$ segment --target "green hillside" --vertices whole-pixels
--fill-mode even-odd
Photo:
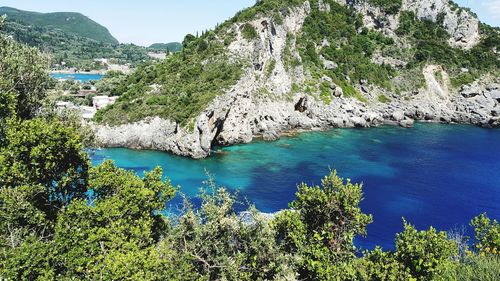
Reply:
[[[172,42],[170,43],[158,43],[152,44],[152,45],[148,47],[153,50],[167,51],[174,52],[180,52],[182,49],[182,44],[178,42]]]
[[[71,13],[65,13],[43,14],[18,10],[4,7],[0,9],[0,15],[7,14],[7,20],[0,29],[0,33],[10,36],[19,42],[39,49],[51,55],[51,63],[53,68],[76,68],[80,70],[87,70],[100,69],[104,66],[94,60],[102,58],[114,59],[113,62],[121,64],[130,64],[134,66],[151,60],[147,54],[150,49],[132,44],[119,44],[117,40],[110,35],[107,29],[92,21],[83,15]],[[67,15],[69,25],[66,20],[61,21],[61,15]]]
[[[102,66],[93,60],[100,58],[113,58],[120,64],[130,63],[134,65],[150,60],[147,53],[149,49],[131,44],[112,44],[99,42],[85,37],[81,37],[67,33],[58,29],[26,25],[21,23],[9,21],[0,29],[0,33],[12,36],[16,41],[39,49],[46,53],[51,54],[51,64],[55,67],[62,64],[63,61],[66,67],[73,67],[84,70],[97,69]]]
[[[9,21],[13,21],[26,24],[33,25],[43,28],[58,29],[66,33],[80,37],[92,39],[99,42],[111,44],[119,44],[118,40],[111,35],[107,28],[104,27],[83,15],[78,13],[63,12],[49,13],[40,13],[20,10],[8,7],[0,7],[0,15],[7,15]]]

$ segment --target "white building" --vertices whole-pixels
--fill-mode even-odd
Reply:
[[[69,109],[77,109],[78,107],[71,102],[59,101],[57,101],[55,105],[56,105],[56,108],[60,110]]]
[[[94,116],[97,111],[94,107],[85,106],[81,106],[80,109],[81,115],[82,113],[82,118],[85,120],[89,120],[93,119]]]
[[[160,60],[164,60],[167,56],[167,54],[165,53],[156,53],[150,52],[149,51],[148,56],[154,59]]]
[[[92,98],[94,108],[97,110],[104,108],[115,103],[118,98],[119,97],[100,96],[96,96]]]

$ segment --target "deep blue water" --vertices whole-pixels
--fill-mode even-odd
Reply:
[[[380,245],[387,249],[394,247],[394,235],[402,230],[402,217],[422,230],[432,225],[441,230],[450,230],[467,225],[473,217],[485,211],[490,217],[500,219],[500,130],[490,130],[469,126],[429,124],[418,124],[413,128],[385,127],[366,129],[338,129],[325,132],[306,133],[274,142],[257,141],[251,144],[234,146],[222,149],[222,153],[205,160],[193,160],[153,151],[136,151],[125,149],[106,149],[98,151],[92,156],[94,165],[106,159],[114,159],[119,166],[141,173],[160,165],[173,184],[181,186],[181,191],[189,196],[195,196],[206,178],[205,170],[214,175],[217,183],[232,189],[237,189],[263,212],[273,212],[286,208],[288,203],[294,199],[296,184],[302,182],[319,184],[322,177],[335,168],[341,176],[364,183],[364,200],[361,205],[364,212],[373,214],[374,222],[368,226],[368,237],[357,239],[356,244],[364,248],[371,248],[375,245]],[[174,208],[180,199],[176,199],[170,208]]]
[[[55,73],[51,73],[50,76],[56,79],[77,80],[75,81],[85,82],[94,81],[102,79],[103,75],[99,74],[71,74]]]

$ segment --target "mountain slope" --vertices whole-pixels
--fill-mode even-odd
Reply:
[[[469,123],[485,126],[499,126],[500,83],[499,78],[500,61],[497,48],[500,44],[499,30],[480,23],[474,15],[445,0],[403,0],[397,1],[375,0],[339,1],[327,0],[261,0],[254,6],[239,13],[232,19],[198,38],[188,34],[183,43],[184,50],[157,65],[137,70],[118,91],[123,94],[116,104],[98,113],[95,119],[103,124],[98,129],[98,136],[104,145],[157,149],[198,158],[208,156],[213,146],[247,142],[254,138],[275,139],[287,131],[321,129],[336,127],[366,127],[389,123],[411,126],[414,120]]]
[[[75,68],[81,70],[91,70],[104,68],[100,62],[96,62],[96,59],[107,58],[121,64],[125,64],[129,63],[133,66],[152,60],[148,55],[149,50],[147,48],[138,46],[131,44],[117,44],[117,41],[109,33],[106,29],[92,22],[85,17],[80,15],[74,17],[70,16],[72,22],[75,18],[79,18],[85,22],[90,21],[90,24],[83,24],[79,27],[85,30],[85,32],[81,32],[69,26],[71,28],[58,28],[63,27],[67,24],[60,24],[57,19],[39,13],[25,12],[9,8],[2,8],[2,11],[10,11],[6,21],[0,29],[0,33],[10,36],[19,42],[34,47],[36,47],[42,51],[51,55],[51,60],[52,68],[60,69]],[[101,30],[106,42],[94,40],[103,36],[97,36],[100,32],[93,32],[95,39],[86,37],[85,33],[95,29]],[[25,18],[33,14],[33,19]],[[72,13],[57,13],[60,14],[70,15]],[[4,13],[0,11],[0,16]]]
[[[68,34],[80,37],[88,38],[102,43],[113,44],[119,44],[118,40],[111,35],[107,28],[104,27],[83,15],[78,13],[63,12],[49,13],[40,13],[20,10],[8,7],[0,7],[0,15],[7,15],[9,21],[13,21],[25,24],[32,25],[42,28],[58,29]]]

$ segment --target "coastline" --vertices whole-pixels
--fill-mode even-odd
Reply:
[[[95,124],[94,129],[99,144],[103,147],[118,147],[164,151],[197,159],[206,158],[213,152],[213,148],[251,142],[255,139],[276,140],[286,135],[310,131],[322,131],[334,128],[366,128],[384,125],[394,125],[404,127],[412,127],[415,122],[430,122],[446,124],[467,124],[490,128],[500,127],[500,82],[496,79],[486,79],[454,91],[445,91],[439,86],[432,86],[435,79],[428,76],[427,87],[411,92],[391,95],[392,102],[382,103],[376,101],[377,94],[367,91],[366,96],[370,97],[369,102],[363,102],[351,97],[335,97],[333,102],[327,104],[306,93],[297,93],[291,99],[275,99],[271,97],[253,97],[246,93],[246,89],[252,88],[252,81],[242,80],[228,92],[215,98],[210,105],[196,118],[194,131],[183,127],[173,121],[152,116],[140,121],[119,125]]]
[[[203,142],[204,135],[199,135],[195,136],[181,132],[177,135],[166,134],[165,127],[161,128],[157,127],[158,122],[170,122],[156,117],[131,124],[127,124],[115,127],[110,127],[98,125],[95,129],[100,148],[123,148],[142,151],[146,151],[150,150],[164,152],[172,155],[184,157],[197,160],[208,158],[215,155],[223,154],[222,148],[238,145],[249,144],[256,141],[274,142],[284,138],[296,137],[302,134],[317,132],[325,132],[336,129],[366,129],[377,128],[386,126],[391,127],[399,127],[407,129],[412,129],[415,124],[439,124],[451,126],[466,126],[477,127],[492,130],[500,128],[499,126],[485,126],[485,124],[480,122],[470,122],[474,119],[453,119],[438,117],[434,119],[413,119],[406,117],[397,122],[394,118],[373,119],[371,123],[366,120],[364,124],[351,122],[352,123],[341,123],[318,126],[314,126],[309,128],[300,128],[284,129],[280,131],[264,132],[260,134],[254,134],[249,138],[244,139],[240,136],[228,142],[220,143],[215,143],[217,139],[217,135],[213,135],[208,147],[203,147]],[[163,140],[160,136],[164,136]]]
[[[70,75],[74,74],[93,75],[107,75],[105,74],[109,71],[105,70],[94,70],[86,72],[84,71],[80,71],[62,70],[50,70],[49,72],[52,74],[65,74]]]

